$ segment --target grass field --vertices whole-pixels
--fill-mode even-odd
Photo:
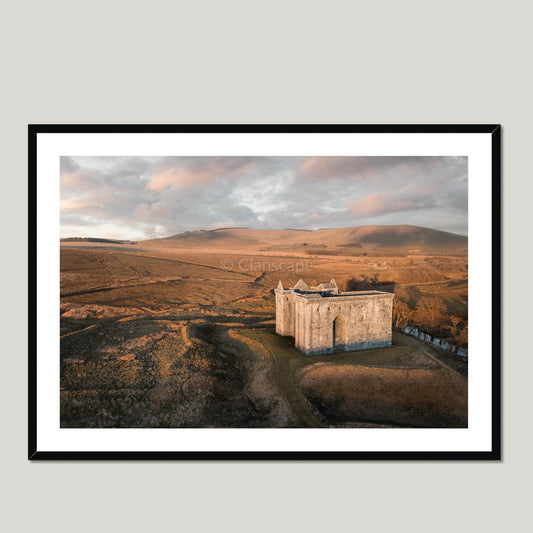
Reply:
[[[434,350],[428,358],[426,346],[397,333],[391,348],[306,358],[294,350],[292,341],[273,334],[275,306],[272,290],[280,280],[289,287],[302,277],[310,284],[335,278],[344,289],[350,284],[371,285],[390,291],[414,313],[418,303],[426,298],[439,297],[450,315],[467,316],[468,294],[466,256],[389,254],[367,256],[306,254],[304,250],[285,250],[185,248],[149,244],[63,243],[61,246],[61,427],[299,427],[356,426],[463,427],[467,422],[467,381],[451,368],[466,376],[466,362]]]

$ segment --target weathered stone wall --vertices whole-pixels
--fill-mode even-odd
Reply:
[[[294,292],[289,290],[283,290],[275,289],[276,301],[276,333],[282,336],[294,336]]]
[[[305,353],[310,350],[310,337],[309,316],[307,308],[307,303],[305,299],[297,297],[296,295],[294,304],[295,322],[294,326],[295,346],[297,349]]]
[[[369,291],[368,292],[350,293],[337,297],[315,298],[304,295],[295,294],[295,347],[307,355],[325,353],[332,353],[335,349],[353,350],[380,347],[390,345],[392,341],[392,316],[393,294]],[[342,328],[344,333],[342,342],[338,346],[334,346],[333,329],[333,323],[338,316],[342,316],[345,322]]]
[[[280,336],[294,336],[296,348],[306,354],[332,353],[336,349],[353,350],[389,346],[392,342],[392,322],[393,294],[377,291],[361,291],[340,293],[334,280],[318,287],[308,287],[301,279],[293,289],[284,289],[281,282],[275,290],[276,300],[276,331]]]

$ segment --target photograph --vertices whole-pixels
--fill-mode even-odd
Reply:
[[[463,157],[79,157],[61,157],[61,427],[466,427],[468,423],[468,306],[467,159]]]
[[[65,151],[53,158],[59,198],[55,200],[58,259],[56,309],[51,304],[47,315],[58,313],[56,392],[60,431],[90,429],[94,435],[106,429],[167,429],[178,435],[192,429],[216,430],[299,429],[297,443],[312,436],[309,430],[326,430],[328,442],[340,435],[339,445],[308,451],[346,451],[346,442],[359,442],[364,429],[390,437],[390,429],[415,437],[417,429],[466,430],[472,426],[469,408],[469,205],[469,155],[427,155],[423,152],[392,156],[382,144],[383,155],[315,155],[311,146],[309,155],[282,155],[226,155],[216,142],[192,138],[207,154],[153,154],[140,137],[138,145],[147,147],[147,156],[135,146],[128,155],[108,144],[105,153],[93,152],[89,141],[80,152]],[[267,444],[260,451],[285,451]],[[483,364],[493,364],[489,352]]]

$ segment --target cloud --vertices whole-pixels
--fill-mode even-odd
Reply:
[[[347,201],[347,205],[354,216],[359,217],[371,217],[389,213],[397,213],[403,211],[432,207],[434,207],[436,202],[433,194],[423,191],[419,191],[411,194],[395,194],[388,192],[381,192],[372,194],[359,201]]]
[[[62,236],[69,236],[74,230],[87,236],[98,236],[104,229],[107,235],[114,232],[116,238],[134,238],[165,236],[189,230],[208,229],[224,226],[240,226],[256,228],[306,228],[350,226],[368,224],[414,224],[467,233],[467,159],[463,157],[61,157],[61,212]]]
[[[306,158],[299,167],[299,174],[301,178],[314,180],[319,179],[346,179],[346,178],[363,180],[380,178],[387,179],[392,175],[399,172],[403,173],[418,174],[422,172],[429,172],[439,165],[441,158],[435,157],[416,157],[383,156],[365,157],[342,156],[336,157],[319,156]]]
[[[60,198],[60,212],[74,211],[78,211],[88,207],[88,204],[75,198]]]
[[[147,185],[148,189],[156,191],[160,191],[168,187],[178,189],[184,189],[204,186],[216,180],[241,175],[245,172],[251,170],[253,164],[249,158],[201,158],[166,158],[154,167],[154,175],[150,178]]]
[[[147,188],[154,191],[161,191],[167,187],[178,188],[187,188],[187,187],[204,180],[206,176],[188,172],[178,172],[171,170],[166,170],[168,171],[158,174],[150,179],[147,184]]]

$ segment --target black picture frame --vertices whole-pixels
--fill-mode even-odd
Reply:
[[[28,125],[28,459],[33,460],[272,460],[455,460],[500,460],[502,456],[501,411],[501,168],[501,125],[494,124],[460,125],[443,124],[439,125],[201,125],[50,125]],[[88,451],[40,451],[37,446],[37,419],[39,408],[37,401],[37,176],[37,138],[39,133],[255,133],[433,133],[490,133],[492,150],[492,375],[492,449],[488,451],[427,451],[417,452],[405,451],[303,452],[294,451],[288,452],[232,452]]]

